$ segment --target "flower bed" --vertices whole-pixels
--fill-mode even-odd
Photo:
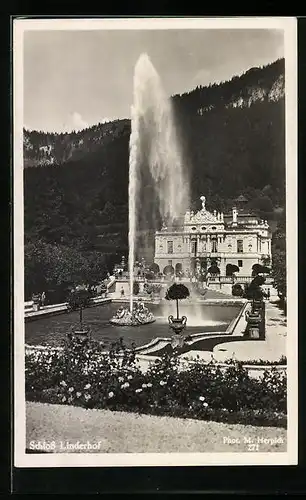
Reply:
[[[286,375],[278,372],[272,368],[264,371],[259,380],[250,378],[246,369],[238,361],[221,370],[213,361],[208,364],[199,360],[188,366],[183,372],[179,368],[179,360],[175,357],[166,355],[153,363],[145,373],[138,369],[134,351],[125,349],[123,343],[114,344],[108,353],[103,352],[100,344],[92,341],[84,342],[76,340],[61,351],[53,349],[39,350],[26,353],[26,400],[33,401],[68,404],[88,408],[96,408],[162,415],[254,425],[260,425],[286,427]]]

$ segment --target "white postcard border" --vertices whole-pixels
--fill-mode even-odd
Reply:
[[[14,312],[14,463],[15,467],[65,467],[138,466],[253,465],[297,465],[298,403],[298,364],[297,281],[297,19],[290,17],[267,17],[255,18],[173,18],[85,19],[15,19],[13,25],[13,130],[14,152],[13,162],[14,194],[13,206],[14,212]],[[95,29],[139,30],[144,29],[278,29],[284,31],[285,49],[286,134],[286,175],[287,191],[286,204],[287,226],[287,274],[288,294],[287,328],[290,340],[287,344],[288,400],[288,414],[287,453],[282,453],[181,453],[153,454],[144,453],[118,454],[55,454],[29,455],[25,454],[26,442],[26,421],[24,356],[24,261],[23,178],[23,33],[27,30],[92,30]]]

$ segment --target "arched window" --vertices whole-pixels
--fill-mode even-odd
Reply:
[[[167,244],[167,252],[168,254],[172,254],[173,252],[173,241],[168,241]]]
[[[206,227],[204,226],[200,229],[203,231],[207,230],[206,229]]]
[[[211,252],[213,253],[217,253],[218,251],[218,243],[216,238],[215,238],[211,240]]]
[[[216,230],[216,227],[214,226],[210,228],[213,230]]]
[[[175,274],[178,275],[182,272],[182,265],[181,263],[177,263],[175,266]]]
[[[191,228],[193,232],[194,231],[196,230],[196,227],[193,227]]]
[[[174,269],[172,265],[170,264],[168,264],[163,270],[163,274],[166,275],[173,275],[174,273]]]

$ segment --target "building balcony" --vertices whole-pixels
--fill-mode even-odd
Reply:
[[[265,255],[260,252],[229,252],[223,251],[215,252],[207,251],[205,252],[199,252],[198,251],[196,255],[193,255],[189,254],[190,257],[205,258],[231,258],[236,259],[251,258],[260,259]]]
[[[213,282],[222,283],[230,283],[235,284],[233,283],[242,284],[251,283],[251,281],[255,278],[251,276],[245,276],[239,275],[239,273],[238,272],[235,276],[231,276],[213,275],[207,277],[207,282],[210,283],[215,283]],[[266,277],[265,285],[273,284],[273,278],[268,276],[269,277]]]
[[[168,260],[175,259],[183,259],[190,258],[191,256],[191,254],[186,252],[166,253],[162,253],[156,252],[155,254],[155,258],[157,259],[161,258],[162,259],[170,259]]]
[[[212,275],[207,277],[207,282],[210,283],[215,283],[213,282],[222,283],[227,283],[234,284],[235,282],[235,277],[231,276],[226,276]]]
[[[184,251],[186,252],[164,253],[155,252],[155,258],[170,259],[168,260],[175,259],[198,258],[216,258],[239,259],[245,259],[243,258],[252,259],[258,259],[260,260],[264,258],[271,257],[266,254],[262,254],[261,252],[228,252],[224,251],[218,252],[212,252],[210,251],[193,253]]]

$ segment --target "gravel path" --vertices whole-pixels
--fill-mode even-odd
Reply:
[[[278,428],[261,427],[238,425],[230,425],[221,423],[168,417],[162,417],[104,410],[87,410],[83,408],[60,405],[52,405],[27,402],[27,448],[31,448],[54,442],[54,452],[59,453],[75,452],[116,453],[133,453],[202,452],[206,453],[221,452],[246,452],[250,451],[269,452],[286,452],[286,429]],[[69,445],[79,442],[86,447],[82,449],[67,449],[67,441]],[[251,440],[252,444],[259,447],[250,450],[245,440]],[[279,441],[273,443],[275,439]]]

